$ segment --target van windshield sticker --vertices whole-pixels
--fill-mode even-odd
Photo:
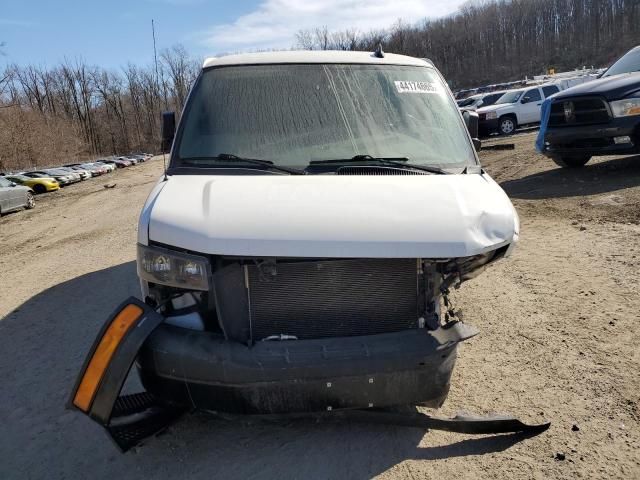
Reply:
[[[428,82],[414,81],[394,81],[396,88],[399,93],[438,93],[438,89],[436,84]]]

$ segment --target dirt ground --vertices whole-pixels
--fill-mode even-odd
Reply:
[[[164,434],[122,456],[98,426],[77,413],[65,410],[68,394],[86,352],[105,317],[125,296],[138,294],[134,260],[137,216],[146,196],[162,170],[160,159],[39,197],[37,208],[1,217],[0,226],[0,479],[114,478],[298,478],[302,479],[535,478],[640,478],[640,295],[640,157],[600,159],[577,171],[562,170],[533,151],[534,133],[528,132],[506,140],[517,144],[514,151],[482,152],[483,165],[511,196],[521,218],[521,240],[516,253],[455,292],[454,299],[467,322],[480,328],[482,334],[461,346],[450,395],[441,414],[510,412],[530,421],[551,420],[551,429],[535,438],[520,435],[474,436],[377,425],[298,423],[240,425],[201,414],[187,416]],[[114,189],[102,188],[104,183],[117,183]],[[553,458],[561,452],[565,460]]]

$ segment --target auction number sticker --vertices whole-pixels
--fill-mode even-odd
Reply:
[[[399,93],[438,93],[438,87],[433,83],[428,82],[412,81],[394,81],[396,88]]]

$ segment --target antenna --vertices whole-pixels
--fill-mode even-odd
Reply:
[[[160,89],[158,80],[159,78],[158,65],[156,44],[155,27],[154,21],[155,20],[151,19],[152,32],[153,44],[154,60],[155,68],[155,82],[156,90]],[[166,151],[164,137],[164,133],[161,140],[161,149],[163,157],[163,162],[164,182],[168,179],[167,175],[166,156]],[[164,132],[164,116],[162,128],[163,127],[162,131]]]
[[[155,78],[156,88],[158,88],[158,78],[159,80],[158,65],[157,56],[156,45],[155,28],[153,19],[151,19],[152,32],[153,44],[154,57],[155,69],[155,74],[156,74]]]
[[[163,170],[164,176],[163,180],[166,181],[168,180],[167,172],[166,159],[166,153],[164,149],[163,148],[162,154],[163,152]]]

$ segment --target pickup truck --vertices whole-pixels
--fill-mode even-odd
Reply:
[[[541,119],[541,106],[544,99],[560,91],[560,86],[553,84],[538,86],[507,91],[492,105],[478,109],[480,135],[485,136],[496,132],[503,135],[513,134],[517,128],[526,125],[539,123]]]
[[[546,115],[536,143],[538,150],[562,167],[583,167],[593,156],[604,155],[623,155],[640,153],[640,46],[637,46],[623,56],[601,75],[599,79],[567,89],[554,96],[546,107]]]
[[[162,139],[171,149],[168,169],[152,190],[140,215],[137,245],[137,268],[143,299],[127,298],[107,321],[90,350],[71,395],[69,405],[104,425],[122,449],[165,424],[181,410],[197,409],[235,414],[294,414],[413,405],[440,407],[447,396],[458,345],[478,332],[458,318],[448,296],[450,288],[458,287],[513,251],[519,236],[519,217],[504,191],[480,166],[471,134],[444,80],[431,61],[377,52],[276,52],[235,55],[206,59],[175,131],[175,115],[164,115]],[[134,361],[145,392],[135,396],[118,395]],[[505,432],[502,418],[486,424]],[[470,433],[477,421],[469,420],[460,431]]]
[[[462,100],[457,100],[458,107],[463,110],[477,110],[478,108],[485,107],[492,105],[506,92],[504,91],[498,91],[496,92],[484,93],[471,96],[466,98]]]

